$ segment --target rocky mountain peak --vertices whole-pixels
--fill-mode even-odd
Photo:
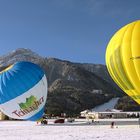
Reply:
[[[23,48],[19,48],[15,50],[14,50],[11,52],[7,54],[0,57],[0,65],[3,66],[9,65],[14,63],[18,61],[28,61],[36,63],[39,63],[43,58],[44,60],[44,58],[40,56],[36,53],[30,50],[30,49]]]

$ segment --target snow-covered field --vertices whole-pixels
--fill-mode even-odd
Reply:
[[[0,124],[0,140],[139,140],[140,138],[140,130],[137,119],[134,119],[130,120],[116,120],[116,125],[113,129],[111,128],[110,127],[109,122],[113,121],[115,120],[102,120],[98,123],[92,124],[87,124],[87,122],[79,120],[77,120],[72,124],[67,123],[65,124],[52,124],[51,122],[47,125],[43,125],[45,126],[38,125],[34,122],[20,121],[1,121]],[[122,121],[129,122],[133,122],[129,126],[126,122],[124,126]],[[107,122],[109,123],[107,125],[106,121]]]

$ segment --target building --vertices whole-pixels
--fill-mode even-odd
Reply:
[[[87,110],[81,112],[81,116],[86,118],[89,119],[99,119],[114,118],[125,118],[132,117],[136,117],[140,116],[140,112],[124,112],[120,110],[113,109],[111,110],[107,109],[107,110],[102,112],[98,112]]]
[[[96,118],[100,119],[111,118],[127,118],[127,112],[95,112],[95,114]]]

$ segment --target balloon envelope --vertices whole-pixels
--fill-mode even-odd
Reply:
[[[109,72],[114,81],[118,84],[120,88],[136,101],[136,102],[140,104],[140,20],[133,22],[123,27],[118,31],[116,32],[110,41],[107,47],[106,54],[106,64]]]
[[[47,80],[44,71],[37,65],[30,62],[19,62],[9,67],[0,73],[0,108],[3,113],[12,118],[18,119],[31,120],[37,120],[41,118],[44,112],[44,108],[47,96]]]

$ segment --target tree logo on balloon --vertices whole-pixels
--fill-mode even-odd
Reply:
[[[34,96],[32,95],[28,98],[26,98],[26,102],[25,103],[21,103],[19,104],[20,108],[24,110],[25,109],[27,109],[34,106],[34,104],[37,102],[37,98]],[[38,109],[38,106],[35,106],[34,110],[35,108],[35,110]]]
[[[35,111],[35,110],[39,109],[39,107],[42,103],[43,105],[44,100],[44,96],[40,97],[39,100],[34,96],[32,94],[30,97],[26,98],[26,102],[24,103],[19,103],[20,109],[19,110],[15,110],[11,113],[14,114],[19,117],[21,117],[30,113],[31,112]]]

